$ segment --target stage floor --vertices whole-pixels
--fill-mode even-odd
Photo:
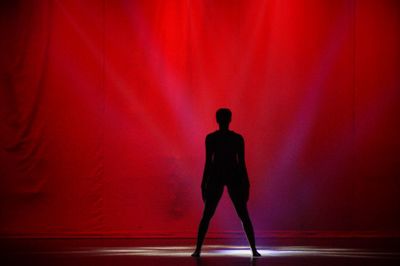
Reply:
[[[197,259],[190,257],[196,239],[108,239],[1,239],[1,265],[110,265],[114,266],[125,265],[143,265],[147,266],[154,265],[194,265],[198,266],[215,265],[234,266],[247,265],[269,266],[280,265],[305,265],[309,266],[316,265],[320,266],[341,265],[400,265],[400,239],[364,238],[351,239],[343,238],[330,239],[322,238],[292,239],[283,238],[275,239],[258,239],[259,252],[263,255],[259,258],[252,258],[248,247],[243,239],[206,239],[202,257]]]

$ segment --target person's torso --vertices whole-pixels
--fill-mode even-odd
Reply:
[[[212,153],[212,164],[215,171],[220,175],[231,175],[237,170],[238,164],[238,154],[240,146],[240,135],[232,131],[216,131],[210,134],[210,138]]]

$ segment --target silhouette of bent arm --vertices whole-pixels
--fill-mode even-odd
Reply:
[[[244,141],[244,140],[242,136],[240,136],[240,138],[238,150],[238,157],[237,155],[239,170],[240,168],[240,175],[243,180],[246,183],[243,185],[249,186],[249,180],[246,166],[245,161]]]
[[[206,139],[205,143],[206,147],[206,157],[205,164],[202,181],[201,186],[203,202],[205,199],[205,195],[207,184],[211,174],[212,159],[213,151],[211,141],[209,136],[207,136]]]

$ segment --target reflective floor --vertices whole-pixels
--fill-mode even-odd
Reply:
[[[1,239],[1,257],[0,265],[140,265],[225,265],[320,265],[324,266],[335,265],[400,265],[400,239],[364,238],[360,239],[328,239],[324,238],[310,239],[284,239],[262,239],[258,241],[259,251],[263,257],[257,258],[252,258],[250,251],[243,240],[233,239],[207,239],[201,258],[193,258],[189,256],[193,250],[194,239]]]

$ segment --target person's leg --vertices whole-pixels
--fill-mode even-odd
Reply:
[[[246,197],[241,194],[246,194],[244,193],[240,193],[240,188],[234,188],[230,187],[228,191],[231,199],[234,205],[236,211],[238,215],[241,220],[243,227],[252,250],[253,256],[261,256],[258,252],[256,248],[254,232],[253,226],[250,217],[248,213],[247,206]]]
[[[205,205],[202,217],[199,225],[198,232],[196,247],[195,251],[191,256],[196,257],[200,256],[201,248],[206,234],[208,229],[209,223],[211,219],[214,214],[219,201],[222,195],[223,191],[223,185],[221,186],[216,186],[210,189],[207,194],[208,194],[205,203]]]

